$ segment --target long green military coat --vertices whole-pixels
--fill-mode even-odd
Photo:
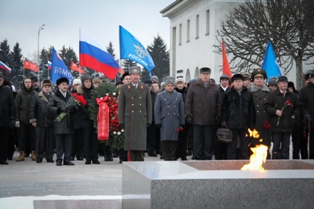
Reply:
[[[138,150],[136,151],[146,150],[146,146],[147,124],[152,124],[152,112],[151,97],[149,87],[143,84],[139,83],[137,89],[130,83],[121,87],[120,86],[119,97],[119,105],[118,109],[119,123],[124,124],[125,130],[125,150]]]
[[[256,112],[256,116],[255,129],[259,132],[260,136],[259,139],[255,140],[251,140],[251,145],[262,144],[267,145],[269,148],[271,142],[270,137],[270,128],[267,129],[267,124],[264,123],[270,123],[269,120],[269,116],[267,112],[266,112],[264,108],[264,104],[266,103],[268,95],[269,95],[269,90],[267,86],[265,85],[260,89],[259,89],[253,84],[250,89],[252,96],[253,96],[254,104]],[[258,140],[262,139],[262,141]]]

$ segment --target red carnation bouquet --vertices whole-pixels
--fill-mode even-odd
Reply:
[[[84,96],[76,93],[73,93],[72,95],[75,99],[76,100],[82,105],[85,106],[87,105],[87,102],[84,98]]]
[[[284,105],[281,110],[282,111],[288,106],[292,106],[292,104],[290,100],[286,100],[285,104]],[[282,117],[278,117],[277,124],[276,124],[278,127],[280,120],[280,118]]]
[[[120,128],[118,114],[118,98],[114,96],[116,96],[116,94],[115,94],[111,96],[107,95],[107,100],[105,100],[109,108],[109,129],[110,133],[120,135],[124,130]]]

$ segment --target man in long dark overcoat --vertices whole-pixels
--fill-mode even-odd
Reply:
[[[124,127],[125,131],[125,150],[129,151],[129,159],[132,161],[143,161],[143,151],[145,151],[147,146],[146,139],[147,132],[147,128],[152,122],[152,111],[150,91],[148,86],[143,84],[139,81],[140,77],[140,68],[137,66],[135,66],[130,69],[131,79],[130,83],[121,87],[119,93],[119,114],[119,123],[121,127]]]

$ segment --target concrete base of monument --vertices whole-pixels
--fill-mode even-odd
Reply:
[[[180,162],[176,161],[168,162],[131,162],[123,163],[122,202],[122,208],[138,209],[143,208],[161,209],[166,208],[178,209],[187,208],[196,208],[200,209],[209,208],[296,208],[313,208],[314,203],[314,199],[312,195],[314,192],[314,160],[304,160],[300,161],[292,160],[268,160],[264,166],[266,170],[261,172],[257,171],[241,171],[240,168],[250,161],[242,160],[236,161],[196,161]]]

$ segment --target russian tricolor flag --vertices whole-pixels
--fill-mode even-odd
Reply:
[[[0,69],[2,69],[6,70],[8,74],[10,74],[12,70],[6,65],[2,62],[0,60]]]
[[[105,48],[102,47],[99,43],[89,36],[81,29],[80,30],[80,66],[82,66],[87,67],[99,72],[103,73],[109,78],[113,80],[118,72],[119,68],[119,65],[110,54],[106,52]]]

